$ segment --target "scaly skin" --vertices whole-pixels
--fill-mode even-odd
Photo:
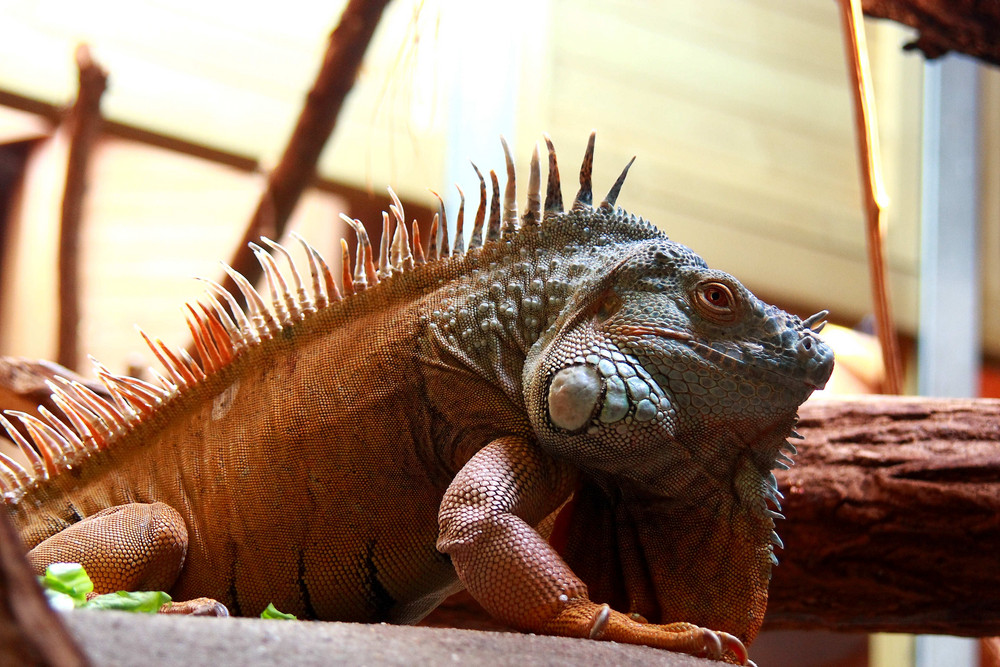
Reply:
[[[253,322],[224,331],[219,316],[195,314],[193,330],[202,338],[203,363],[171,362],[167,346],[153,344],[178,389],[163,392],[158,405],[122,379],[106,381],[140,417],[99,417],[80,392],[63,388],[56,393],[79,419],[76,432],[40,445],[50,459],[29,475],[7,470],[5,502],[38,570],[57,560],[83,561],[100,591],[163,587],[179,600],[204,596],[221,601],[237,614],[256,615],[269,603],[301,617],[362,621],[415,622],[463,584],[497,618],[528,631],[638,643],[741,662],[763,619],[772,554],[773,523],[767,501],[778,504],[771,474],[801,402],[830,375],[833,354],[804,322],[760,302],[741,285],[646,223],[612,207],[620,181],[601,207],[590,205],[591,138],[573,211],[563,213],[554,154],[550,149],[549,192],[542,224],[534,161],[523,228],[516,229],[511,167],[502,225],[496,193],[483,247],[412,268],[405,232],[398,234],[378,282],[362,237],[358,269],[343,285],[350,296],[325,306],[315,286],[312,297],[277,290],[272,324],[251,312]],[[560,517],[552,546],[536,529],[572,495],[574,499]],[[35,441],[45,441],[45,429],[35,424]]]

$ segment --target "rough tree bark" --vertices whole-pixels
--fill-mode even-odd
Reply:
[[[1000,65],[1000,3],[995,0],[984,1],[974,0],[863,0],[863,9],[866,15],[878,18],[887,18],[918,29],[919,38],[905,48],[919,49],[929,58],[936,58],[950,51],[959,51],[995,65]]]
[[[339,24],[330,35],[322,66],[310,91],[292,135],[278,164],[268,177],[266,188],[229,265],[253,283],[260,277],[262,269],[247,244],[259,241],[261,234],[276,239],[280,237],[303,191],[313,181],[319,157],[334,127],[344,100],[354,84],[365,52],[388,0],[350,0],[343,12]],[[239,293],[235,282],[226,275],[222,286],[234,293]]]
[[[933,633],[987,636],[1000,633],[1000,400],[902,398],[876,397],[811,402],[802,407],[799,430],[805,437],[793,468],[778,475],[787,521],[779,521],[778,531],[785,545],[773,574],[767,620],[769,627]]]
[[[87,184],[87,171],[91,149],[99,131],[101,122],[100,102],[107,83],[107,74],[92,58],[87,45],[80,45],[75,52],[79,83],[77,98],[66,120],[69,130],[69,145],[66,176],[61,211],[61,221],[58,252],[59,323],[56,361],[66,367],[76,368],[78,359],[78,327],[80,318],[79,289],[79,239],[83,205]]]

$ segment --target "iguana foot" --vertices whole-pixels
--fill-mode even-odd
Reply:
[[[204,616],[227,617],[230,615],[226,606],[216,600],[205,597],[179,602],[168,602],[160,608],[159,613],[164,614],[183,614],[197,616]]]
[[[729,633],[711,630],[688,623],[676,623],[661,625],[647,623],[611,609],[607,604],[599,605],[587,599],[570,600],[564,609],[546,624],[545,630],[553,634],[567,636],[584,636],[594,639],[646,645],[741,665],[748,665],[748,655],[745,647],[739,639]]]
[[[169,591],[182,569],[188,545],[188,536],[185,521],[178,511],[163,502],[148,503],[129,503],[107,508],[72,524],[44,540],[29,551],[27,557],[37,574],[43,574],[48,566],[57,562],[81,563],[92,581],[95,593],[109,593],[121,590],[132,591]]]

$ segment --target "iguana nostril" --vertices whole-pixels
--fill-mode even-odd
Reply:
[[[813,355],[814,351],[814,342],[811,336],[805,334],[798,342],[795,349],[799,357],[809,357]]]

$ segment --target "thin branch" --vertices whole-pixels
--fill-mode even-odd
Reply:
[[[261,268],[247,245],[265,235],[274,238],[280,237],[302,193],[314,180],[319,157],[334,127],[345,98],[353,86],[366,50],[388,0],[351,0],[345,8],[338,25],[330,35],[322,66],[308,95],[294,131],[278,164],[268,177],[267,185],[242,239],[229,264],[253,283],[260,276]],[[221,284],[236,293],[236,284],[227,275]]]
[[[897,335],[890,302],[884,246],[884,229],[882,214],[887,200],[882,181],[878,140],[876,132],[877,122],[861,8],[859,0],[839,0],[845,38],[845,48],[853,84],[858,151],[862,174],[867,224],[867,240],[869,268],[877,331],[885,370],[885,393],[901,394],[903,374]]]
[[[79,241],[83,203],[87,186],[87,171],[91,150],[101,125],[100,102],[107,83],[107,74],[92,58],[87,45],[79,45],[74,56],[79,72],[79,88],[76,100],[67,118],[69,130],[69,145],[66,176],[61,213],[61,223],[58,253],[58,278],[59,310],[57,362],[69,368],[76,368],[78,359],[78,328],[80,317],[79,274]]]

